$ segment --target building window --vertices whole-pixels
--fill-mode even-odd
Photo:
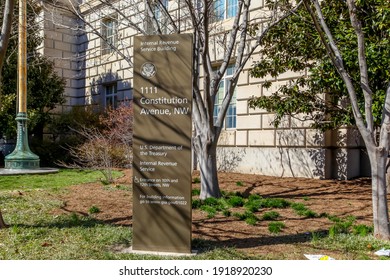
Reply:
[[[216,97],[214,107],[214,123],[216,122],[218,114],[219,113],[225,96],[229,87],[230,82],[230,78],[231,78],[233,74],[234,68],[233,66],[229,66],[226,72],[219,85],[219,89],[217,94]],[[225,117],[224,128],[236,128],[236,89],[235,89],[231,100]]]
[[[157,19],[158,20],[162,20],[164,18],[164,14],[165,14],[164,10],[168,8],[168,0],[162,0],[160,1],[155,1],[154,8],[154,13]]]
[[[115,16],[111,16],[111,17],[103,19],[102,22],[102,37],[103,35],[102,44],[102,54],[107,54],[112,53],[114,49],[112,48],[117,46],[117,31],[118,21],[116,17]]]
[[[238,0],[215,0],[214,3],[214,8],[216,19],[217,20],[222,20],[234,17],[236,16],[238,9]]]
[[[106,109],[110,108],[115,109],[113,108],[117,108],[118,102],[117,84],[115,83],[107,85],[104,86],[105,92],[105,105]]]
[[[157,31],[159,31],[163,34],[167,34],[168,26],[168,16],[166,15],[166,11],[168,8],[168,4],[169,0],[149,0],[147,2],[153,15],[148,14],[146,23],[147,25],[146,29],[148,34],[153,34],[160,33]],[[157,24],[158,26],[155,25]]]

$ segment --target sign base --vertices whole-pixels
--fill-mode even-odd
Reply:
[[[127,253],[143,255],[147,255],[166,256],[171,256],[175,257],[188,256],[190,257],[195,256],[198,254],[198,251],[193,249],[191,253],[183,253],[167,252],[149,251],[137,250],[133,250],[132,246],[121,251],[121,253]]]

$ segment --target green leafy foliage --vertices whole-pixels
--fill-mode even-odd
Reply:
[[[213,197],[210,197],[206,198],[204,201],[203,199],[203,204],[206,205],[211,206],[215,206],[219,205],[219,199]]]
[[[251,99],[249,103],[250,107],[255,108],[259,107],[275,113],[274,125],[278,126],[285,116],[295,117],[304,115],[306,119],[313,120],[312,127],[323,130],[331,129],[343,125],[352,125],[354,121],[348,99],[346,88],[328,57],[319,37],[305,8],[303,6],[296,14],[286,19],[268,33],[264,39],[261,52],[263,59],[254,63],[251,73],[252,76],[261,78],[272,77],[263,84],[263,88],[268,89],[278,75],[290,71],[302,73],[301,76],[282,86],[270,95],[265,95]],[[370,86],[373,91],[373,100],[372,109],[376,126],[380,125],[385,92],[390,76],[390,20],[390,2],[386,0],[374,0],[372,1],[357,1],[357,9],[358,17],[362,21],[366,44],[366,53],[370,82]],[[358,93],[358,100],[361,107],[361,111],[364,115],[364,102],[360,84],[359,64],[357,58],[358,50],[356,36],[351,25],[346,4],[342,1],[325,0],[320,2],[326,22],[335,38],[344,60],[345,67],[353,80]],[[304,75],[307,70],[308,76]]]
[[[192,208],[195,209],[200,209],[203,211],[207,212],[209,218],[214,217],[217,213],[222,211],[225,216],[229,216],[230,214],[226,212],[224,211],[226,211],[228,207],[227,203],[224,198],[219,198],[219,199],[212,197],[208,198],[204,200],[194,199],[192,201]]]
[[[28,5],[28,29],[27,50],[28,54],[27,85],[27,89],[28,99],[27,108],[29,116],[29,131],[41,139],[44,126],[51,122],[52,116],[50,113],[57,105],[65,102],[63,95],[66,81],[58,75],[54,69],[54,63],[47,58],[38,53],[37,49],[41,43],[43,38],[40,36],[38,26],[35,21],[36,15],[40,8],[33,5]],[[0,110],[0,117],[2,121],[0,124],[0,136],[4,136],[8,138],[12,138],[16,136],[16,124],[15,120],[16,115],[15,110],[16,106],[17,84],[17,53],[16,51],[18,42],[17,29],[15,28],[12,32],[7,52],[7,58],[4,62],[2,72],[0,103],[2,107]],[[14,17],[15,24],[19,17]],[[0,18],[3,16],[1,12]]]
[[[368,226],[364,224],[355,224],[356,222],[356,217],[352,216],[344,217],[342,218],[334,216],[328,216],[328,219],[335,223],[330,227],[329,232],[329,236],[333,238],[341,234],[352,234],[358,236],[365,237],[373,233],[374,229],[373,226]]]
[[[268,226],[268,230],[272,233],[277,234],[281,232],[283,228],[285,228],[286,227],[284,223],[279,221],[274,221],[270,222]]]
[[[300,203],[292,203],[291,206],[291,208],[295,210],[295,211],[299,216],[303,216],[307,218],[311,218],[318,217],[318,214],[311,210],[307,208],[304,204]]]
[[[278,212],[274,211],[267,211],[269,212],[265,212],[262,216],[262,219],[265,220],[276,220],[280,215]]]
[[[252,194],[248,196],[248,201],[260,200],[262,197],[260,195],[256,194]]]
[[[230,193],[223,192],[223,196],[219,199],[211,197],[203,200],[197,199],[192,199],[192,209],[199,209],[207,213],[207,218],[213,218],[218,213],[220,213],[226,217],[234,216],[250,225],[256,225],[259,220],[268,221],[277,220],[281,215],[277,212],[272,210],[263,213],[259,219],[260,215],[255,213],[260,212],[260,209],[278,209],[282,209],[290,207],[299,215],[308,218],[316,218],[321,216],[309,209],[303,203],[294,203],[282,198],[264,198],[258,194],[251,194],[245,198],[243,194],[239,192],[228,192]],[[194,189],[192,195],[195,196],[199,195],[197,189]],[[271,225],[274,229],[271,230],[279,231],[275,227],[281,226],[277,223],[276,226]],[[240,209],[232,213],[233,209]]]
[[[201,210],[206,212],[208,214],[207,216],[208,218],[212,218],[216,215],[217,211],[218,210],[214,207],[210,205],[205,204],[207,205],[202,205],[200,208]]]
[[[88,211],[90,215],[91,214],[96,214],[101,212],[100,208],[95,205],[94,205],[90,207]]]
[[[200,194],[200,189],[194,189],[196,188],[192,189],[191,193],[192,193],[193,196],[196,196],[194,195],[199,196]]]
[[[192,182],[195,184],[197,184],[201,183],[201,181],[199,177],[194,177]]]
[[[334,236],[338,234],[344,233],[346,234],[350,232],[352,226],[356,220],[356,218],[352,216],[347,217],[342,219],[337,217],[332,216],[327,218],[330,218],[328,219],[334,222],[334,225],[330,227],[329,232],[329,236],[333,237]]]
[[[200,208],[200,207],[202,204],[201,200],[199,199],[193,199],[192,202],[192,209],[196,209]]]
[[[253,212],[257,212],[262,206],[262,202],[260,197],[259,199],[249,199],[245,202],[244,207],[249,211]]]
[[[245,221],[247,224],[251,225],[255,225],[258,221],[259,220],[257,216],[253,213],[249,211],[245,211],[244,213],[238,213],[238,212],[233,214],[233,215],[241,220]]]
[[[364,236],[368,236],[368,235],[373,233],[374,229],[373,230],[373,226],[369,226],[362,224],[358,224],[360,225],[354,225],[352,231],[354,235]]]
[[[222,212],[222,214],[226,217],[230,217],[232,213],[231,212],[229,209],[224,209]]]
[[[228,199],[227,201],[230,206],[235,207],[239,207],[244,205],[244,199],[240,196],[233,196],[229,198]]]
[[[261,206],[264,208],[285,208],[289,207],[291,203],[288,201],[284,199],[280,198],[265,198],[261,200]]]

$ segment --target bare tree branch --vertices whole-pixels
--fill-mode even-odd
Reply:
[[[365,102],[365,110],[366,124],[367,128],[370,133],[374,131],[374,121],[372,111],[372,102],[373,94],[369,84],[368,74],[368,70],[365,52],[364,35],[362,28],[362,25],[360,21],[357,16],[357,9],[354,0],[346,0],[347,4],[349,8],[349,11],[351,22],[357,36],[358,50],[358,56],[360,71],[361,87],[363,91]]]
[[[2,26],[0,33],[0,86],[1,84],[1,71],[4,64],[4,62],[10,37],[13,19],[13,15],[15,4],[15,0],[6,0],[4,8]],[[0,88],[0,95],[1,93],[1,86]],[[1,102],[0,105],[1,107]]]

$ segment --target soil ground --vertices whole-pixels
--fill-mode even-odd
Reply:
[[[221,247],[233,247],[248,254],[265,255],[269,258],[278,259],[304,259],[303,254],[328,254],[335,258],[345,258],[345,254],[337,251],[321,251],[309,242],[313,232],[326,232],[333,223],[327,217],[313,218],[305,218],[297,215],[292,208],[277,209],[280,215],[279,220],[284,222],[286,226],[279,234],[271,234],[268,229],[268,222],[259,222],[254,226],[249,225],[233,216],[227,218],[221,214],[209,219],[206,213],[200,210],[193,210],[193,238],[205,239]],[[283,178],[248,174],[226,173],[219,173],[220,188],[226,192],[233,191],[239,191],[245,195],[258,194],[264,197],[284,198],[292,202],[301,202],[311,210],[319,214],[324,213],[340,217],[355,216],[358,224],[372,225],[371,191],[370,178],[364,178],[347,181],[309,179],[303,178]],[[75,212],[82,215],[88,215],[88,211],[93,205],[99,208],[100,212],[94,215],[98,220],[115,225],[131,226],[132,220],[132,192],[121,188],[120,186],[131,184],[131,170],[124,170],[125,176],[118,179],[115,186],[104,186],[100,183],[93,183],[73,186],[60,198],[65,202],[61,211],[69,213]],[[193,188],[200,188],[199,184],[193,184]],[[193,178],[200,176],[194,171]]]

